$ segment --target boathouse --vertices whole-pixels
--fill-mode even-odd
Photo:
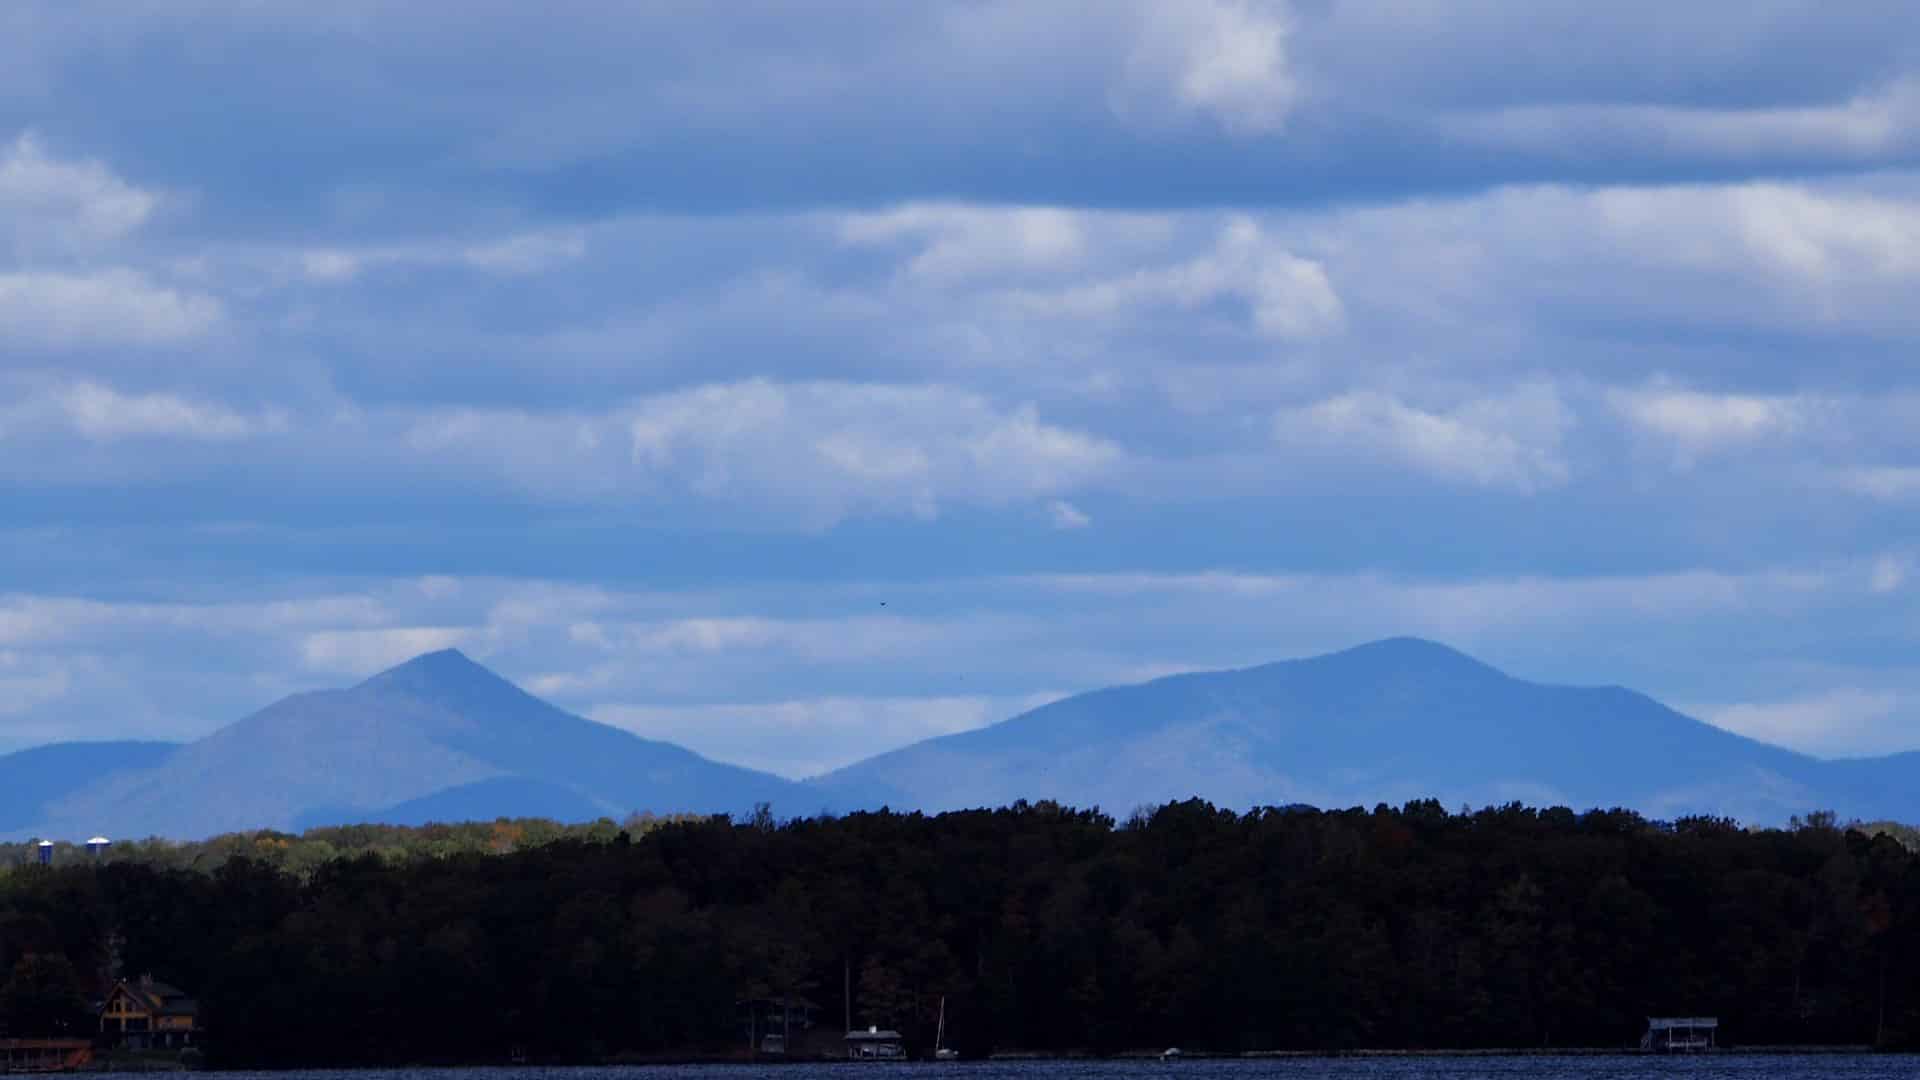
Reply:
[[[829,1046],[809,1048],[810,1036],[816,1025],[819,1005],[800,996],[787,995],[779,997],[757,998],[735,1003],[740,1025],[746,1033],[749,1052],[756,1055],[782,1055],[823,1050],[831,1054],[830,1029],[827,1033]]]
[[[1647,1030],[1641,1039],[1641,1050],[1655,1052],[1704,1052],[1716,1049],[1718,1021],[1716,1017],[1649,1017]]]
[[[90,1041],[81,1039],[15,1038],[0,1040],[0,1073],[41,1073],[75,1071],[89,1067],[92,1063],[93,1048]]]
[[[870,1026],[866,1031],[848,1031],[846,1039],[849,1060],[891,1060],[905,1058],[904,1038],[899,1032]]]

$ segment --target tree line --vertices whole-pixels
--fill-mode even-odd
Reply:
[[[1718,818],[1654,823],[1630,812],[1505,807],[1451,814],[1433,801],[1365,810],[1263,809],[1240,815],[1194,800],[1126,819],[1045,803],[931,816],[883,812],[800,820],[700,818],[575,828],[519,822],[516,843],[447,844],[447,833],[399,830],[420,843],[292,867],[247,850],[193,867],[129,858],[15,869],[0,878],[0,1028],[15,1035],[89,1030],[88,1003],[116,973],[149,973],[199,996],[213,1064],[263,1066],[600,1060],[745,1052],[740,1000],[789,996],[817,1004],[823,1025],[890,1026],[925,1051],[943,997],[950,1043],[968,1055],[1003,1050],[1106,1052],[1169,1045],[1216,1050],[1632,1046],[1650,1015],[1719,1015],[1724,1042],[1913,1046],[1920,1041],[1920,858],[1891,836],[1841,828],[1825,816],[1777,830],[1749,830]]]

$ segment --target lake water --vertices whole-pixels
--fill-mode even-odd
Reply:
[[[1499,1080],[1529,1078],[1548,1080],[1637,1080],[1653,1078],[1684,1080],[1920,1080],[1920,1057],[1889,1055],[1750,1056],[1722,1054],[1696,1057],[1419,1057],[1255,1060],[977,1062],[892,1064],[850,1063],[760,1066],[719,1065],[552,1069],[524,1068],[373,1070],[352,1072],[312,1071],[255,1074],[227,1073],[226,1078],[257,1076],[262,1080],[728,1080],[770,1076],[785,1080],[890,1080],[951,1074],[963,1080],[1091,1080],[1192,1077],[1231,1080],[1331,1078],[1335,1080]]]

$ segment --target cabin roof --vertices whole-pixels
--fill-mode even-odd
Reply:
[[[1698,1029],[1716,1029],[1718,1025],[1717,1017],[1648,1017],[1649,1030],[1667,1030],[1683,1028]]]
[[[794,1009],[818,1010],[822,1007],[810,999],[797,995],[793,995],[785,997],[772,996],[745,998],[736,1001],[736,1007],[759,1005],[784,1006]]]
[[[195,1016],[198,1011],[198,1001],[175,986],[155,980],[143,979],[138,981],[124,980],[116,986],[116,990],[124,990],[135,1003],[153,1014],[166,1016]]]

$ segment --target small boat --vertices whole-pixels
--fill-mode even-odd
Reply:
[[[1183,1052],[1177,1047],[1169,1047],[1162,1052],[1160,1056],[1161,1060],[1166,1061],[1178,1060],[1183,1057]]]

